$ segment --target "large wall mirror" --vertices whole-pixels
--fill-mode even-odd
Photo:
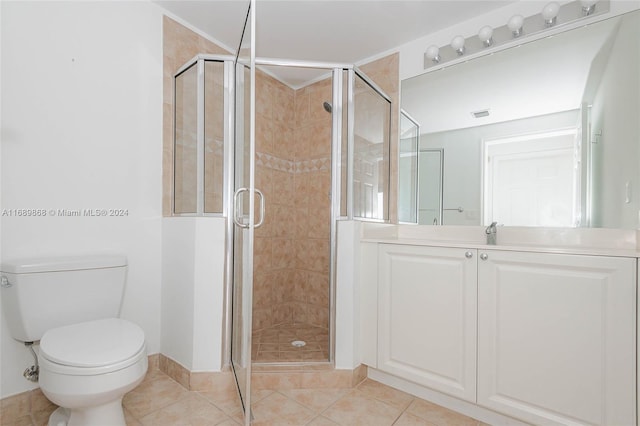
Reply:
[[[581,27],[402,81],[402,107],[420,125],[419,152],[428,154],[419,156],[419,199],[417,203],[419,224],[485,225],[494,221],[509,226],[638,228],[640,208],[640,10]],[[431,211],[431,200],[442,200],[439,211]],[[435,151],[444,158],[441,163],[430,158]],[[441,176],[441,184],[433,184],[434,176]],[[424,194],[427,188],[442,194]],[[443,170],[430,170],[435,166]]]

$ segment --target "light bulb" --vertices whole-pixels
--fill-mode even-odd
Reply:
[[[555,25],[557,21],[557,16],[559,11],[559,7],[558,3],[554,2],[550,2],[543,8],[541,13],[545,22],[546,27],[551,27]]]
[[[595,12],[597,0],[581,0],[582,10],[583,17],[584,16],[588,16],[594,13]]]
[[[522,35],[523,29],[523,25],[524,19],[522,15],[513,15],[509,20],[507,24],[508,27],[511,31],[514,38],[516,38]]]
[[[487,47],[491,46],[493,43],[492,34],[493,36],[493,28],[489,26],[484,26],[479,30],[478,35],[479,39],[483,42],[484,46]]]
[[[432,45],[427,48],[426,53],[425,53],[427,58],[431,60],[435,63],[439,63],[441,59],[440,55],[439,54],[439,47],[435,45]]]
[[[456,51],[459,56],[463,55],[465,51],[465,45],[464,47],[465,40],[463,36],[457,35],[459,36],[454,37],[451,42],[451,47]]]

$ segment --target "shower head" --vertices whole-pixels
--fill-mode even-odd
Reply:
[[[332,104],[326,101],[323,104],[324,109],[329,113],[333,112],[332,111]]]

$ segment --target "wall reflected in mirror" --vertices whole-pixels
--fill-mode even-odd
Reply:
[[[418,160],[419,138],[420,131],[418,123],[402,110],[400,118],[399,168],[398,217],[400,223],[418,223]]]
[[[419,167],[421,168],[419,190],[418,215],[419,223],[435,225],[442,224],[445,211],[442,203],[443,197],[443,179],[444,149],[435,149],[421,148],[419,152]],[[446,209],[447,214],[450,211],[458,211],[458,209]]]
[[[402,108],[419,124],[418,203],[405,195],[415,188],[404,186],[413,169],[409,161],[400,160],[400,199],[399,212],[417,207],[418,223],[428,225],[487,225],[493,221],[510,226],[638,228],[640,203],[640,10],[626,14],[408,79],[402,82]],[[442,164],[427,155],[423,152],[441,152]],[[440,220],[434,220],[438,215],[429,210],[440,208]],[[441,175],[440,187],[433,182]],[[439,198],[441,205],[432,204]]]

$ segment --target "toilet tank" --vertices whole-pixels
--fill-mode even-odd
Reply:
[[[2,308],[12,337],[23,342],[38,341],[48,329],[86,321],[114,317],[118,317],[121,304],[126,276],[127,260],[125,256],[113,255],[67,257],[26,259],[4,262],[0,265],[1,275],[0,296],[2,300]]]

